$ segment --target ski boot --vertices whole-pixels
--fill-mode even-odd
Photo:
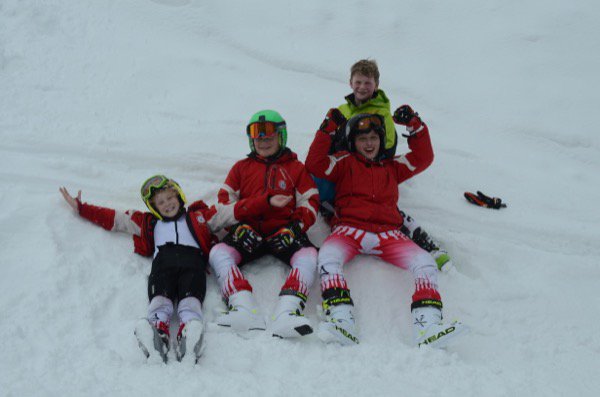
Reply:
[[[177,336],[176,353],[178,361],[183,361],[197,363],[202,353],[203,349],[204,325],[202,321],[195,319],[184,324],[180,324],[179,330]]]
[[[234,331],[243,332],[253,330],[266,330],[266,325],[265,320],[259,313],[257,304],[251,291],[243,290],[229,296],[228,301],[227,310],[221,313],[217,318],[217,325],[225,327],[231,327]]]
[[[169,334],[169,325],[161,321],[153,323],[146,319],[140,319],[136,326],[134,333],[138,341],[138,345],[146,357],[146,358],[150,358],[158,353],[164,363],[167,363],[167,355],[170,347]]]
[[[442,348],[446,346],[458,336],[468,331],[468,327],[457,321],[454,321],[449,324],[442,323],[442,313],[439,308],[431,306],[425,306],[412,309],[412,314],[414,319],[413,328],[413,336],[415,344],[419,347],[426,345],[436,348]]]
[[[324,322],[320,323],[317,335],[320,339],[326,343],[338,343],[342,345],[353,345],[359,343],[358,334],[354,319],[353,312],[354,305],[348,304],[341,304],[339,305],[326,307],[325,302],[323,303],[326,318]]]
[[[306,298],[302,298],[294,295],[283,295],[280,296],[278,305],[272,317],[271,329],[273,336],[283,338],[289,338],[303,336],[314,332],[309,321],[302,313],[305,307],[305,302]]]

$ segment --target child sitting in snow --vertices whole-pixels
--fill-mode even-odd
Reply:
[[[143,256],[153,257],[152,268],[148,281],[148,296],[150,300],[147,319],[142,319],[136,326],[135,333],[141,349],[147,357],[154,356],[157,352],[166,363],[170,346],[170,336],[169,327],[174,308],[174,302],[178,301],[177,310],[180,321],[180,327],[174,344],[178,360],[197,360],[201,352],[202,340],[204,327],[203,322],[202,304],[206,290],[206,269],[209,252],[214,240],[211,230],[217,223],[217,219],[215,207],[208,208],[202,201],[194,202],[187,211],[184,205],[186,201],[184,193],[175,181],[162,175],[155,175],[144,182],[141,189],[141,196],[150,212],[130,211],[121,212],[113,209],[95,206],[81,201],[81,190],[75,198],[70,195],[66,188],[61,187],[60,191],[67,202],[80,216],[110,231],[126,232],[133,235],[134,251]]]
[[[318,205],[318,194],[313,181],[296,155],[286,146],[287,134],[286,123],[279,113],[272,110],[264,110],[252,115],[246,130],[251,151],[247,158],[237,162],[230,171],[218,195],[219,203],[233,205],[233,216],[238,224],[231,228],[227,236],[211,250],[209,261],[215,273],[228,310],[218,317],[217,324],[241,331],[256,329],[266,329],[266,324],[252,293],[252,287],[238,267],[267,254],[271,254],[291,267],[289,274],[279,293],[280,298],[272,318],[271,331],[274,336],[285,338],[302,336],[313,332],[310,322],[302,315],[309,290],[315,279],[317,262],[317,250],[308,239],[306,231],[315,222]]]
[[[412,271],[415,281],[415,291],[412,297],[412,312],[414,319],[414,343],[440,346],[466,328],[459,323],[448,325],[442,323],[442,302],[437,286],[437,267],[433,258],[401,232],[403,217],[397,208],[398,196],[398,184],[425,170],[433,161],[433,152],[427,127],[408,105],[404,105],[396,110],[393,117],[396,123],[407,126],[409,153],[395,158],[387,158],[384,154],[385,130],[383,116],[376,114],[360,113],[350,118],[345,124],[344,130],[349,150],[328,156],[333,136],[340,125],[347,121],[338,109],[331,109],[316,135],[306,159],[306,168],[316,176],[336,183],[335,214],[332,220],[333,231],[320,248],[318,259],[324,311],[326,315],[326,321],[320,325],[318,335],[323,341],[350,344],[359,343],[353,312],[353,301],[342,271],[343,265],[359,254],[375,255],[394,265]]]
[[[356,62],[350,69],[350,77],[349,84],[353,92],[345,97],[346,102],[337,108],[347,120],[355,115],[363,113],[377,114],[383,117],[384,125],[384,137],[382,145],[382,157],[391,159],[395,155],[397,144],[397,135],[391,113],[390,102],[383,90],[379,88],[379,80],[380,74],[376,61],[367,59]],[[415,220],[410,216],[401,211],[404,221],[401,231],[414,241],[418,246],[431,253],[435,260],[439,269],[446,271],[452,267],[452,263],[447,252],[439,247]],[[321,205],[321,211],[325,218],[330,219],[334,212],[335,184],[327,180],[316,177],[316,183],[319,190]],[[330,153],[348,149],[342,124],[340,130],[335,134],[331,144]]]

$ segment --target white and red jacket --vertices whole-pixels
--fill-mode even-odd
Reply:
[[[283,153],[275,160],[264,159],[255,155],[251,155],[247,158],[239,161],[232,167],[222,187],[218,193],[218,203],[226,205],[233,204],[233,217],[238,222],[246,223],[263,236],[268,236],[293,221],[300,221],[304,232],[315,222],[319,203],[318,192],[312,179],[301,162],[297,159],[297,155],[285,148]],[[278,194],[288,195],[294,197],[285,207],[279,208],[269,205],[269,197]]]
[[[102,227],[107,230],[125,232],[133,235],[134,247],[134,252],[143,256],[152,256],[156,252],[154,231],[158,222],[168,223],[159,220],[149,212],[144,212],[132,210],[126,211],[119,211],[109,208],[78,202],[79,215]],[[212,233],[220,228],[216,223],[217,219],[215,206],[209,208],[203,201],[198,201],[190,205],[184,216],[188,228],[192,238],[192,244],[185,244],[195,246],[194,241],[207,258],[209,252],[216,239]],[[174,226],[178,221],[169,222]]]
[[[335,209],[336,213],[332,221],[332,226],[341,224],[376,233],[397,229],[402,225],[403,219],[397,206],[399,196],[398,184],[425,170],[433,161],[434,155],[427,126],[423,123],[423,129],[407,139],[411,151],[404,155],[381,161],[372,161],[357,153],[339,152],[328,156],[328,151],[331,145],[331,136],[321,131],[317,131],[306,160],[306,167],[309,172],[317,177],[336,183]]]

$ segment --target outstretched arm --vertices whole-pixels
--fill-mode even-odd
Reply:
[[[60,187],[59,190],[67,204],[80,216],[105,229],[111,231],[118,231],[136,235],[141,235],[141,226],[144,213],[137,211],[117,211],[113,209],[93,205],[81,202],[81,190],[78,191],[77,197],[72,196],[65,187]]]

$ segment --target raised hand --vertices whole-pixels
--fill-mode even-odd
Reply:
[[[422,130],[423,123],[417,112],[416,112],[408,105],[403,105],[396,109],[392,117],[395,123],[406,126],[409,135],[403,134],[404,137],[409,137],[417,133]]]
[[[326,116],[319,129],[324,132],[331,135],[335,133],[338,128],[347,121],[346,119],[339,109],[335,108],[331,108],[328,112]]]
[[[78,191],[77,197],[74,197],[69,194],[68,190],[64,187],[60,187],[59,190],[65,200],[74,211],[77,212],[79,211],[78,207],[78,203],[82,202],[81,201],[81,190]]]

